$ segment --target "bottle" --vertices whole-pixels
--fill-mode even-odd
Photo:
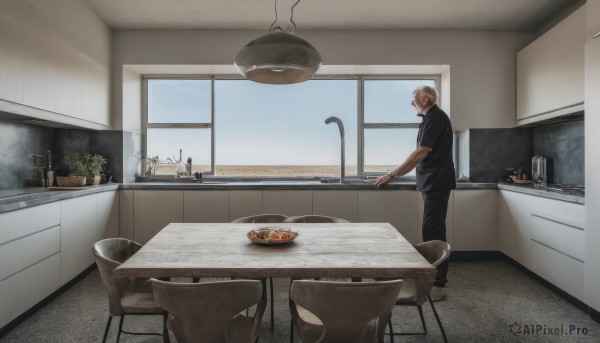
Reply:
[[[51,152],[52,151],[48,150],[46,160],[47,160],[46,183],[46,187],[50,187],[54,186],[54,172],[52,169],[52,159]]]

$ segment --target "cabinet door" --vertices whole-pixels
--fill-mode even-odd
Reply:
[[[357,222],[357,191],[341,190],[340,191],[334,190],[325,190],[323,191],[313,191],[313,214],[322,215],[346,219],[351,222]]]
[[[498,193],[496,189],[481,189],[479,190],[460,190],[454,191],[452,235],[453,250],[460,251],[498,251],[498,233],[497,229],[498,223],[497,217],[498,207]]]
[[[126,238],[134,241],[134,190],[119,190],[119,237]]]
[[[263,213],[263,192],[260,190],[243,190],[239,191],[230,191],[230,216],[229,220],[232,221],[239,218],[255,215]]]
[[[420,230],[417,229],[418,224],[418,202],[417,197],[419,192],[411,190],[375,190],[371,191],[358,191],[358,222],[388,222],[398,230],[410,243],[415,244],[418,242],[420,235]]]
[[[21,52],[21,12],[19,6],[12,0],[0,0],[0,95],[0,99],[18,103],[22,102]]]
[[[522,50],[517,53],[517,120],[582,104],[584,100],[584,60],[585,28],[586,18],[584,5],[579,9]]]
[[[449,198],[446,219],[445,223],[446,225],[446,237],[447,241],[451,246],[453,250],[455,250],[453,244],[453,221],[454,191],[452,191]],[[417,192],[418,206],[418,222],[417,226],[418,226],[417,242],[419,243],[423,242],[422,231],[423,215],[424,209],[424,205],[422,195],[420,192]]]
[[[109,69],[101,65],[82,53],[80,53],[80,57],[82,65],[82,107],[81,118],[101,124],[110,125],[111,121],[109,107],[110,103],[109,88],[110,73]]]
[[[504,190],[500,190],[498,202],[498,242],[499,250],[525,267],[530,268],[530,248],[531,236],[529,228],[530,207],[531,201],[538,197]]]
[[[119,223],[120,219],[119,210],[119,193],[116,191],[105,192],[97,193],[98,211],[98,225],[102,238],[112,238],[119,237]]]
[[[61,284],[64,284],[72,279],[94,263],[92,251],[92,247],[94,243],[102,239],[102,233],[98,226],[98,207],[96,194],[84,196],[61,201]]]
[[[229,208],[230,206],[229,191],[225,190],[208,190],[204,191],[184,191],[184,222],[189,223],[199,222],[210,223],[225,223],[229,222]]]
[[[23,103],[26,105],[70,116],[81,117],[81,63],[78,51],[63,40],[47,25],[41,19],[30,13],[23,12],[22,29],[22,66],[23,88]]]
[[[183,222],[183,209],[184,205],[183,198],[183,191],[147,190],[136,190],[134,193],[134,230],[133,235],[136,242],[144,244],[154,236],[158,232],[169,224],[175,222],[179,223]]]
[[[312,214],[312,210],[313,206],[312,201],[312,191],[304,190],[270,190],[268,191],[263,191],[263,210],[265,214],[281,214],[290,216],[294,216]]]

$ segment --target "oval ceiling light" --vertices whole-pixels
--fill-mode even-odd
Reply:
[[[292,34],[296,26],[293,20],[293,8],[298,4],[299,0],[291,8],[290,24],[285,30],[278,26],[274,26],[278,19],[271,25],[270,32],[253,40],[244,46],[235,57],[234,63],[241,74],[251,81],[268,84],[292,84],[308,81],[321,65],[321,55],[312,45],[305,40]],[[277,0],[275,6],[277,18]],[[278,30],[282,32],[272,32]]]

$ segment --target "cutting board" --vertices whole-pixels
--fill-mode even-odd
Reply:
[[[49,190],[83,190],[87,189],[96,188],[99,186],[97,185],[91,185],[89,186],[70,187],[57,187],[59,186],[48,187]]]

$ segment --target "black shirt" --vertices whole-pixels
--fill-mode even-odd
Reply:
[[[445,191],[456,188],[456,178],[452,156],[453,134],[450,120],[446,113],[435,104],[423,118],[422,122],[419,127],[417,142],[417,147],[427,147],[431,149],[426,158],[417,165],[416,170],[416,178],[417,190],[422,192],[435,191]]]

